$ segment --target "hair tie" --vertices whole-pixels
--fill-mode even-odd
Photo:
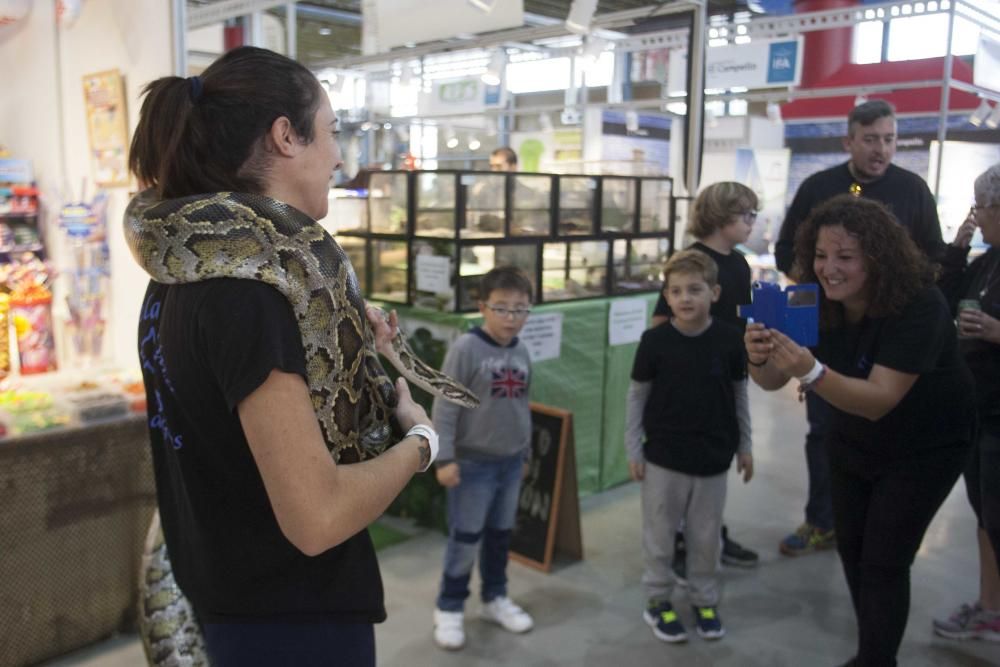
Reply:
[[[197,103],[202,96],[203,86],[202,80],[200,76],[187,77],[187,81],[189,85],[189,92],[190,98],[193,103]]]

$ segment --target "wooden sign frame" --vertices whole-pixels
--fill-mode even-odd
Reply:
[[[550,572],[555,555],[575,560],[583,559],[577,481],[571,412],[542,404],[531,402],[533,426],[537,415],[560,420],[554,472],[551,480],[541,478],[540,472],[545,459],[551,460],[551,451],[540,451],[540,447],[551,447],[551,442],[539,443],[533,427],[531,470],[522,484],[518,506],[518,516],[511,538],[510,559],[543,572]],[[539,514],[539,506],[545,514],[544,546],[539,550],[538,535],[530,536],[531,531],[525,528],[525,523],[534,523],[537,529],[538,518],[530,519],[530,514]],[[543,486],[551,483],[551,489],[539,488],[539,481]],[[548,502],[541,501],[548,493]]]

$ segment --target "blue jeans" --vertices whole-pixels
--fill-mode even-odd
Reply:
[[[808,499],[805,511],[806,522],[822,530],[827,531],[833,528],[833,510],[831,497],[830,468],[829,458],[826,448],[826,438],[832,416],[832,407],[813,392],[806,392],[806,411],[809,428],[806,438],[805,446],[808,475]]]
[[[482,585],[481,598],[485,603],[507,594],[506,566],[511,533],[515,520],[523,468],[523,456],[519,454],[510,458],[488,461],[466,460],[459,461],[461,483],[447,491],[447,508],[449,536],[444,559],[444,569],[437,606],[442,611],[455,612],[463,610],[465,600],[469,594],[469,582],[478,550]]]

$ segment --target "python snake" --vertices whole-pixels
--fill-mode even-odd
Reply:
[[[305,352],[308,388],[326,445],[337,463],[350,463],[372,458],[392,443],[389,419],[397,401],[394,386],[380,362],[357,278],[344,251],[317,222],[290,206],[262,195],[227,192],[158,201],[149,189],[133,199],[125,213],[125,235],[128,246],[139,265],[157,282],[168,284],[190,283],[216,278],[256,279],[276,287],[293,307]],[[159,667],[193,667],[210,665],[193,609],[175,582],[157,514],[153,519],[146,541],[140,583],[140,631],[149,664]],[[478,407],[479,399],[466,388],[422,362],[407,345],[398,327],[386,356],[403,376],[429,392],[468,408]]]

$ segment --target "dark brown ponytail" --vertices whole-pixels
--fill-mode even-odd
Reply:
[[[307,144],[314,139],[313,120],[323,92],[313,74],[301,64],[274,52],[253,47],[239,47],[220,57],[196,80],[171,76],[157,79],[146,86],[138,124],[130,149],[129,168],[143,185],[155,187],[161,197],[171,198],[216,191],[262,192],[268,164],[263,154],[263,139],[276,119],[286,116],[300,138]]]

